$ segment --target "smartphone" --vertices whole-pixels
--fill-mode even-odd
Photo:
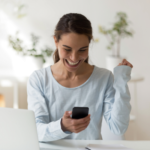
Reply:
[[[89,108],[87,107],[74,107],[72,111],[72,118],[74,119],[78,119],[83,118],[87,116],[88,116],[89,110]]]

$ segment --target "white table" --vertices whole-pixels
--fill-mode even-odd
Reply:
[[[42,143],[40,142],[39,144],[41,149],[42,148],[50,148],[50,150],[52,149],[52,150],[56,149],[57,150],[72,150],[79,149],[77,150],[81,149],[81,150],[89,144],[109,144],[107,145],[118,144],[116,145],[120,144],[124,145],[126,147],[130,148],[134,150],[150,150],[150,141],[128,141],[122,140],[118,141],[114,140],[116,141],[111,141],[95,140],[57,140],[59,141],[54,141],[46,143]]]

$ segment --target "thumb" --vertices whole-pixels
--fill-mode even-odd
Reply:
[[[64,117],[69,118],[71,117],[69,116],[73,113],[70,111],[65,111]]]

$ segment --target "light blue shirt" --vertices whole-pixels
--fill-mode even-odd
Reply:
[[[38,137],[39,141],[44,142],[52,141],[61,139],[94,140],[102,139],[101,134],[101,124],[103,115],[111,131],[112,132],[117,135],[123,135],[126,131],[128,127],[129,121],[129,115],[131,110],[130,99],[131,99],[129,90],[127,82],[131,79],[131,67],[124,65],[114,67],[114,76],[112,72],[104,68],[100,68],[94,65],[94,70],[88,80],[81,85],[77,87],[72,88],[68,88],[63,86],[56,81],[52,74],[50,66],[39,70],[34,71],[31,75],[28,81],[27,87],[28,103],[28,109],[34,111],[35,115]],[[83,107],[89,107],[89,114],[91,114],[91,119],[90,123],[86,129],[78,133],[64,132],[61,128],[61,119],[66,111],[72,111],[74,106]]]

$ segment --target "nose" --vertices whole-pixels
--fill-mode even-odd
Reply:
[[[80,59],[79,58],[78,54],[74,53],[71,53],[70,58],[70,59],[72,62],[76,62]]]

